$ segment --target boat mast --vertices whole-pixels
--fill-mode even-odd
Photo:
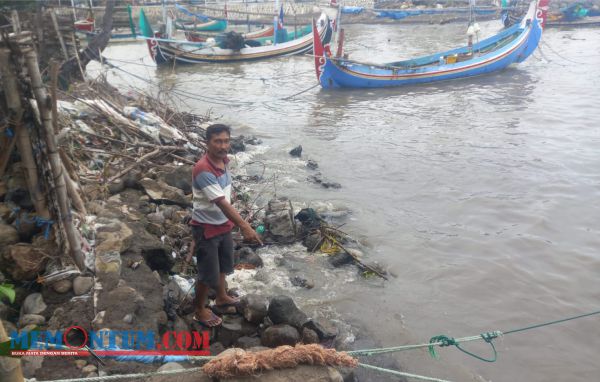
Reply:
[[[336,40],[337,46],[336,57],[341,57],[343,54],[344,31],[344,30],[341,26],[343,2],[341,2],[338,7],[337,10],[335,30]]]
[[[279,21],[279,0],[275,0],[275,7],[274,26],[274,37],[273,42],[274,40],[274,45],[277,45],[277,40]]]
[[[479,41],[478,37],[479,37],[480,28],[478,23],[476,22],[475,15],[475,0],[469,0],[469,22],[467,32],[468,45],[471,54],[474,54],[473,49],[473,37],[475,37],[477,42]]]

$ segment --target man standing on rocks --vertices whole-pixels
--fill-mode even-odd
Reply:
[[[198,272],[195,291],[195,309],[194,320],[208,327],[221,325],[222,319],[206,307],[209,288],[216,289],[215,306],[220,309],[235,306],[240,301],[227,294],[226,275],[234,273],[232,228],[238,225],[245,240],[262,244],[259,236],[231,204],[231,176],[228,169],[231,127],[221,124],[213,124],[206,129],[206,154],[195,164],[192,175],[193,197],[193,209],[191,223],[194,246],[185,260],[191,261],[192,254],[196,256]]]

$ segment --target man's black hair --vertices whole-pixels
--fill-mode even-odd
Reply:
[[[213,124],[207,127],[205,136],[206,138],[206,142],[209,142],[212,137],[212,136],[220,134],[224,132],[227,132],[230,137],[231,135],[231,127],[227,125],[223,124]]]

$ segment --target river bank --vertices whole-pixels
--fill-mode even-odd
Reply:
[[[60,95],[56,101],[57,144],[78,200],[72,212],[83,252],[85,269],[80,271],[68,256],[55,219],[40,225],[35,223],[38,216],[32,208],[30,190],[24,180],[22,157],[16,154],[7,158],[7,172],[1,181],[1,282],[15,285],[16,299],[10,304],[0,303],[3,321],[7,334],[39,330],[55,331],[77,326],[88,332],[140,330],[153,332],[205,330],[192,319],[193,280],[195,269],[183,261],[190,247],[191,236],[186,223],[191,203],[191,166],[203,151],[203,130],[211,122],[210,117],[175,111],[158,99],[139,93],[121,94],[100,78],[91,82],[71,85],[67,92],[52,88]],[[317,343],[340,349],[349,348],[353,341],[352,328],[318,303],[305,314],[288,295],[322,286],[303,271],[309,262],[318,273],[355,262],[348,252],[326,257],[313,252],[327,243],[328,253],[341,252],[318,233],[329,223],[338,225],[347,212],[333,210],[330,205],[313,203],[314,211],[325,220],[309,221],[307,228],[293,217],[307,205],[279,198],[265,186],[277,187],[277,179],[264,179],[264,162],[253,168],[253,152],[260,152],[260,141],[254,137],[235,136],[233,140],[234,168],[237,195],[236,206],[255,226],[263,225],[268,246],[257,251],[239,242],[235,257],[238,270],[230,282],[243,301],[242,316],[227,316],[223,325],[212,332],[210,352],[215,356],[231,345],[247,349]],[[103,364],[84,359],[53,357],[23,357],[22,362],[25,377],[40,380],[125,374],[158,370],[159,366],[108,361]],[[303,161],[307,177],[322,187],[340,186],[324,180],[315,161]],[[363,257],[356,245],[336,232],[328,232],[349,248],[354,247],[352,255]],[[81,334],[70,332],[69,344],[82,342]],[[339,380],[337,372],[328,370],[328,380]],[[301,156],[301,147],[292,151],[296,158]],[[310,379],[305,369],[300,369],[303,376]],[[268,294],[263,293],[266,285],[270,286]]]

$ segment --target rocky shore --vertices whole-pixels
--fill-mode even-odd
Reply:
[[[188,223],[191,201],[191,165],[202,153],[202,129],[210,123],[208,119],[170,110],[172,121],[181,121],[182,130],[164,122],[165,106],[143,97],[122,96],[106,85],[100,90],[81,88],[58,102],[61,144],[74,168],[73,178],[79,181],[85,211],[74,211],[85,255],[86,271],[80,272],[62,250],[55,225],[36,225],[30,195],[22,172],[23,164],[15,155],[0,183],[0,283],[15,284],[15,303],[0,302],[0,317],[7,332],[38,330],[60,330],[77,325],[88,331],[128,330],[151,331],[161,334],[170,331],[207,330],[192,319],[194,266],[183,261],[190,247],[191,238]],[[252,351],[287,345],[318,343],[326,347],[344,348],[349,345],[334,322],[302,311],[290,295],[270,295],[255,289],[244,291],[244,281],[238,281],[232,293],[242,296],[242,306],[237,314],[225,315],[223,325],[211,331],[210,353],[216,356],[231,346]],[[248,247],[238,239],[235,255],[237,271],[267,286],[271,269],[265,269],[261,253],[278,246],[284,251],[295,243],[304,243],[305,252],[316,252],[326,241],[326,221],[316,212],[284,198],[273,198],[261,190],[264,179],[248,173],[241,167],[234,170],[237,196],[236,207],[257,227],[263,225],[266,248]],[[124,374],[190,367],[191,363],[161,365],[105,360],[103,365],[91,359],[76,359],[65,357],[23,357],[22,362],[24,377],[39,380]],[[337,381],[342,379],[340,372],[324,367],[300,367],[293,370],[272,372],[273,377],[261,376],[261,380],[301,380]],[[281,268],[289,285],[310,290],[316,282],[298,270],[293,261],[284,254],[268,260],[269,266]],[[351,264],[363,256],[357,246],[341,236],[335,236],[351,249],[338,250],[321,260],[321,266],[336,267]],[[234,136],[233,154],[256,147],[261,141],[253,137]],[[308,161],[306,178],[325,187],[331,187],[316,170],[318,164]],[[127,136],[133,128],[141,130],[145,139],[127,144]],[[155,145],[161,154],[142,161],[141,144],[151,151]],[[345,371],[346,380],[355,380],[351,371]],[[308,211],[311,218],[297,216],[300,211]],[[139,113],[134,117],[128,108],[135,108]],[[172,151],[162,152],[161,147],[173,147]],[[183,147],[179,135],[187,137]],[[78,341],[76,332],[69,341]],[[137,159],[128,153],[138,151]],[[106,93],[112,93],[109,102]]]

